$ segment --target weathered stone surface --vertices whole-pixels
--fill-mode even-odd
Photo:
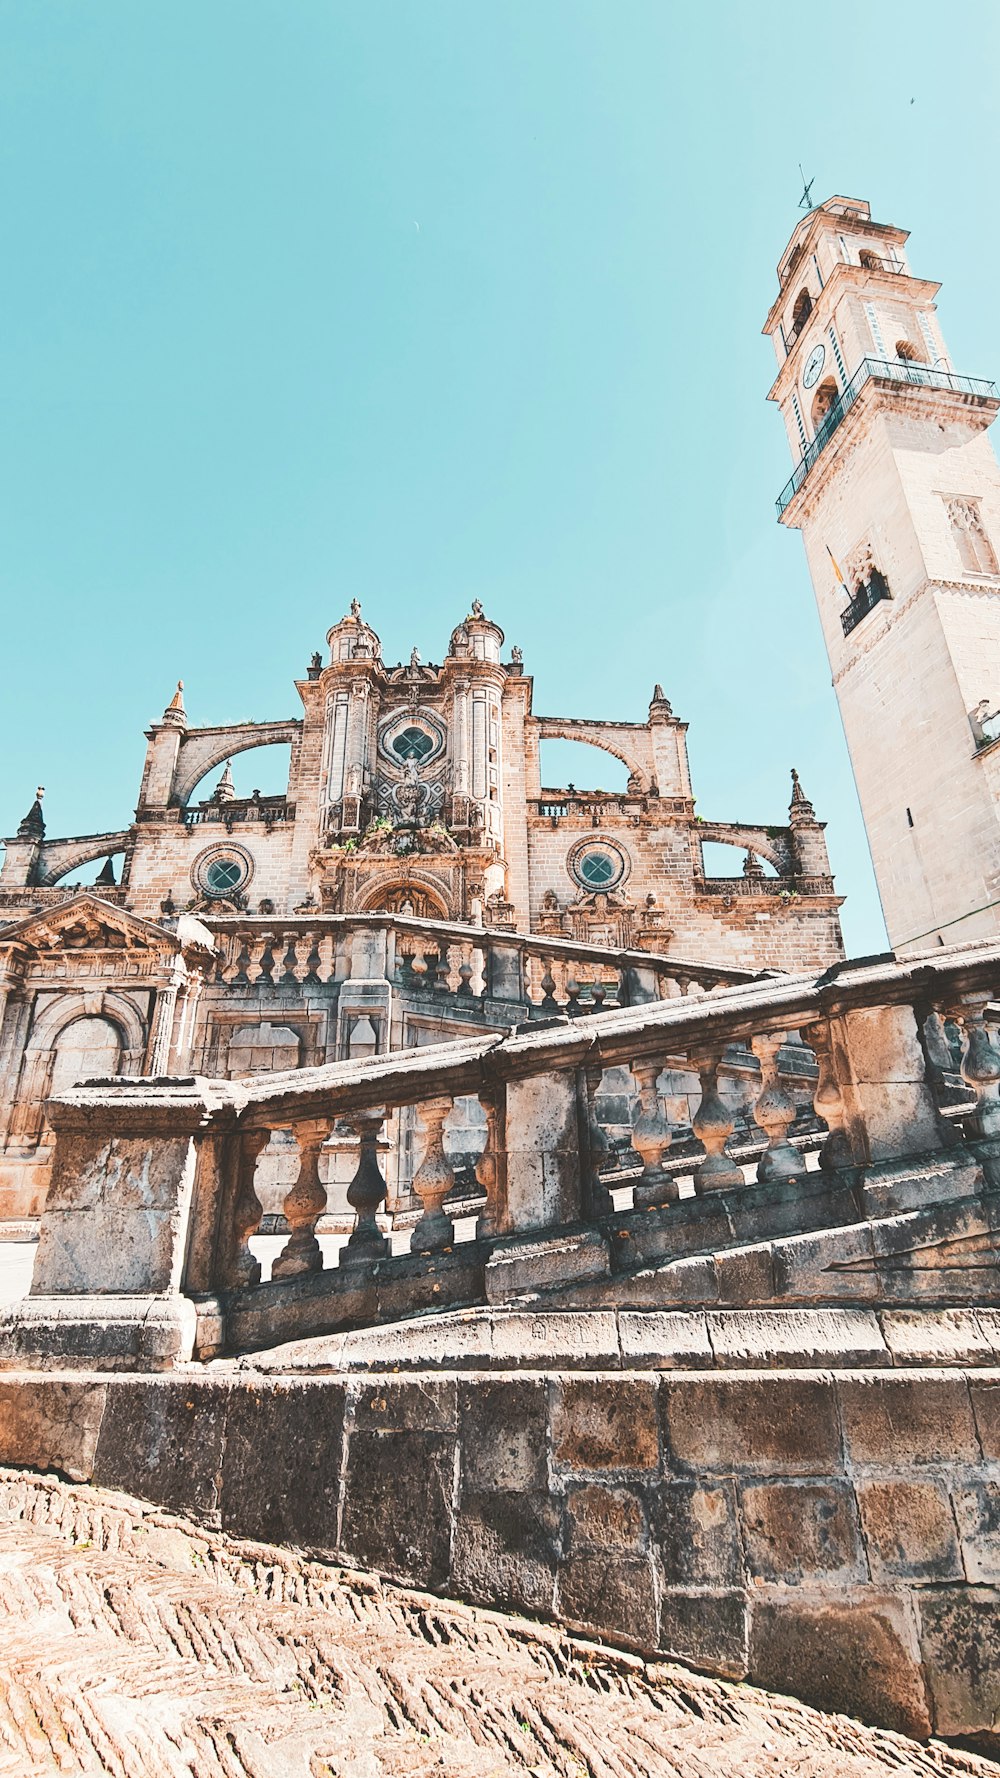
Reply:
[[[975,1462],[980,1456],[967,1383],[962,1377],[907,1374],[837,1379],[837,1388],[848,1451],[855,1464],[896,1466],[909,1462]]]
[[[995,1460],[1000,1459],[1000,1376],[992,1375],[988,1377],[970,1379],[969,1391],[978,1436],[984,1457]]]
[[[857,1530],[853,1492],[847,1483],[836,1481],[795,1483],[773,1482],[744,1485],[741,1501],[748,1564],[752,1574],[759,1579],[793,1584],[821,1579],[843,1582],[868,1579]]]
[[[901,1732],[920,1737],[932,1732],[912,1623],[899,1599],[856,1596],[849,1601],[827,1599],[811,1601],[786,1594],[775,1600],[754,1599],[750,1640],[750,1672],[754,1682],[777,1692],[794,1692],[819,1708],[888,1724]]]
[[[956,1520],[961,1541],[965,1576],[971,1582],[1000,1583],[1000,1477],[994,1476],[990,1478],[970,1478],[966,1484],[954,1487],[952,1495]]]
[[[656,1384],[651,1381],[623,1377],[619,1380],[559,1378],[552,1386],[552,1431],[554,1460],[558,1467],[570,1471],[655,1470],[659,1463],[659,1438],[656,1409]]]
[[[930,1589],[919,1592],[920,1644],[927,1670],[937,1732],[949,1736],[996,1735],[1000,1724],[1000,1591],[983,1587],[966,1586],[961,1588]]]
[[[886,1344],[895,1365],[974,1365],[995,1363],[996,1354],[973,1309],[886,1310],[879,1316]]]
[[[854,1226],[791,1238],[775,1243],[773,1254],[774,1296],[778,1299],[811,1303],[832,1298],[846,1303],[876,1301],[880,1294],[870,1227],[866,1223]]]
[[[873,1577],[890,1576],[927,1581],[938,1581],[962,1577],[962,1564],[952,1507],[946,1488],[936,1480],[892,1479],[858,1481],[857,1494],[866,1546]]]
[[[556,1571],[560,1550],[561,1513],[559,1503],[544,1491],[516,1493],[495,1491],[462,1494],[461,1510],[456,1522],[450,1587],[472,1602],[544,1615],[552,1613]]]
[[[443,1434],[412,1432],[378,1433],[356,1432],[349,1438],[340,1550],[346,1559],[427,1588],[443,1586],[449,1573],[456,1453],[456,1439]]]
[[[828,1364],[870,1366],[886,1365],[890,1360],[875,1314],[855,1309],[809,1309],[789,1308],[780,1310],[759,1309],[708,1314],[708,1329],[717,1362],[721,1365],[754,1366],[761,1363],[817,1369]]]
[[[715,1269],[719,1302],[733,1305],[752,1304],[770,1301],[775,1295],[773,1251],[769,1244],[720,1251],[715,1256]]]
[[[597,1369],[617,1367],[619,1354],[617,1326],[613,1311],[587,1312],[524,1313],[496,1311],[492,1320],[491,1361],[497,1368],[522,1366],[549,1370],[565,1368]]]
[[[558,1580],[558,1609],[561,1617],[570,1624],[648,1649],[656,1642],[656,1610],[653,1570],[650,1558],[593,1549],[572,1551],[560,1566]]]
[[[195,1148],[187,1133],[171,1138],[161,1131],[153,1135],[104,1137],[64,1132],[57,1146],[57,1158],[40,1233],[32,1289],[38,1295],[65,1293],[140,1294],[164,1291],[179,1283],[188,1204],[194,1176]]]
[[[704,1366],[712,1362],[713,1352],[704,1315],[678,1312],[646,1312],[621,1310],[618,1317],[619,1340],[623,1368],[680,1368]]]
[[[426,1377],[418,1382],[392,1378],[372,1383],[359,1381],[349,1386],[347,1397],[347,1415],[352,1428],[361,1431],[406,1431],[455,1432],[458,1423],[457,1386],[455,1380]]]
[[[691,1482],[666,1482],[655,1495],[652,1520],[652,1534],[667,1588],[696,1586],[733,1587],[744,1580],[744,1567],[734,1483],[722,1480],[714,1485]]]
[[[589,1545],[601,1548],[635,1552],[645,1547],[647,1535],[645,1502],[637,1491],[631,1488],[586,1484],[569,1487],[565,1500],[567,1547],[571,1553]]]
[[[790,1473],[828,1474],[840,1465],[841,1445],[832,1385],[825,1380],[778,1375],[773,1378],[711,1376],[680,1382],[668,1376],[662,1379],[660,1395],[665,1451],[673,1468],[680,1471],[754,1472],[773,1468]]]
[[[664,1593],[661,1604],[659,1640],[661,1649],[672,1657],[709,1671],[739,1678],[747,1672],[747,1640],[748,1624],[746,1595],[740,1591],[686,1591],[671,1588]]]
[[[22,1380],[0,1381],[0,1458],[4,1463],[60,1471],[74,1479],[88,1479],[92,1474],[94,1457],[106,1399],[106,1384],[34,1377]]]
[[[221,1521],[235,1533],[327,1551],[336,1549],[345,1387],[326,1380],[322,1385],[282,1383],[234,1391],[228,1411],[220,1497]]]
[[[463,1492],[480,1493],[495,1490],[532,1491],[548,1487],[546,1384],[541,1380],[505,1378],[459,1385]]]
[[[93,1476],[98,1485],[131,1493],[179,1511],[209,1514],[217,1509],[230,1390],[227,1384],[207,1384],[195,1378],[117,1383],[109,1392],[93,1464]]]

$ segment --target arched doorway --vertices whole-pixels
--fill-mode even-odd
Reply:
[[[372,895],[366,903],[365,911],[399,914],[408,917],[436,920],[446,920],[451,917],[443,902],[429,890],[413,885],[399,885],[385,888]]]
[[[87,1079],[104,1078],[120,1072],[122,1047],[120,1033],[111,1021],[101,1016],[87,1015],[72,1021],[60,1032],[53,1049],[53,1059],[48,1091],[50,1096],[55,1096]]]

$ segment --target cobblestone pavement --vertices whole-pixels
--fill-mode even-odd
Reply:
[[[0,1470],[0,1774],[29,1778],[47,1774],[113,1774],[118,1778],[484,1778],[830,1778],[1000,1774],[1000,1766],[932,1744],[926,1747],[744,1687],[694,1676],[675,1666],[649,1666],[518,1620],[447,1603],[264,1547],[233,1541],[116,1495]]]

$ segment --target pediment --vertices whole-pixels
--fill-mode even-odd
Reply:
[[[83,892],[51,909],[37,912],[0,930],[0,947],[15,946],[37,953],[64,952],[176,952],[180,947],[176,937],[162,928],[105,901],[95,894]]]

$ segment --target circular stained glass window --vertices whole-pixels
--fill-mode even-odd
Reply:
[[[238,887],[242,881],[245,873],[242,862],[234,859],[218,858],[211,861],[205,871],[206,887],[213,893],[224,895]]]
[[[582,887],[591,892],[603,892],[615,887],[626,875],[627,859],[617,846],[609,843],[588,842],[574,849],[569,861],[571,874]]]
[[[240,847],[229,845],[210,849],[196,860],[192,872],[192,880],[196,888],[209,897],[224,899],[234,896],[245,887],[255,873],[252,857]]]
[[[409,726],[393,739],[391,746],[393,754],[402,761],[413,759],[421,761],[435,750],[436,740],[425,731],[414,726]]]

